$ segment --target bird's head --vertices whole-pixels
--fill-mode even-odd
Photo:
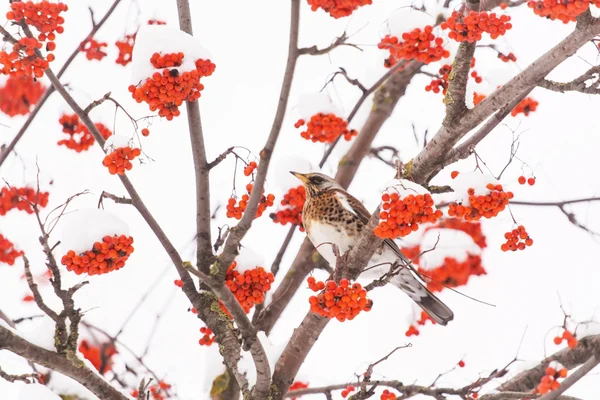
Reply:
[[[339,184],[332,178],[320,173],[306,173],[304,174],[292,171],[289,172],[299,179],[303,184],[306,190],[308,196],[312,197],[316,196],[325,191],[333,188],[342,189],[341,185]]]

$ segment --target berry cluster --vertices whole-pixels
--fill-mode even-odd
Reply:
[[[597,0],[592,1],[588,0],[541,0],[536,1],[532,0],[527,3],[528,7],[532,9],[536,15],[553,20],[559,20],[566,24],[570,22],[576,21],[576,18],[588,9],[590,4],[594,4],[596,7],[600,6],[600,2]]]
[[[441,28],[450,30],[448,36],[458,42],[462,42],[466,41],[471,43],[482,39],[482,33],[488,33],[493,40],[500,36],[505,34],[507,30],[511,29],[510,16],[504,15],[498,16],[494,13],[471,11],[466,15],[458,11],[453,11],[452,15],[445,21],[441,23]]]
[[[396,36],[386,35],[378,45],[378,49],[388,49],[391,55],[384,62],[384,66],[388,68],[393,66],[402,59],[408,61],[414,59],[426,64],[438,61],[449,56],[449,51],[445,50],[443,46],[443,39],[434,35],[432,26],[426,25],[423,30],[416,28],[410,32],[403,33],[400,41]]]
[[[480,83],[484,80],[483,79],[476,71],[471,71],[471,72],[470,76],[474,79],[476,83]]]
[[[321,292],[316,296],[311,296],[309,300],[311,312],[318,314],[323,317],[334,318],[341,322],[354,319],[361,311],[370,311],[372,307],[372,301],[367,298],[367,292],[358,282],[351,285],[347,279],[341,279],[339,285],[334,281],[330,280],[325,283],[321,281],[317,282],[314,277],[309,277],[307,280],[309,288],[315,292]]]
[[[504,54],[500,52],[498,53],[498,57],[501,61],[505,62],[509,62],[511,61],[516,62],[516,56],[511,52],[507,54]]]
[[[105,343],[98,346],[95,346],[89,343],[85,340],[82,340],[78,348],[79,352],[81,352],[85,359],[91,362],[98,372],[103,375],[107,372],[111,370],[112,364],[112,356],[118,353],[116,348],[113,343]]]
[[[540,103],[529,97],[527,97],[520,102],[511,112],[511,116],[516,116],[520,113],[522,113],[526,116],[528,116],[530,112],[532,112],[536,111],[537,107]]]
[[[560,386],[558,379],[562,379],[567,376],[568,370],[561,364],[557,362],[552,362],[546,369],[544,374],[534,392],[540,394],[545,394],[551,391],[557,390]]]
[[[119,52],[118,56],[115,62],[120,65],[125,66],[132,61],[132,55],[133,47],[135,43],[136,34],[128,34],[122,39],[115,42],[115,46],[116,46]]]
[[[58,145],[63,145],[70,149],[74,150],[79,153],[79,152],[88,150],[93,145],[95,141],[94,137],[84,124],[80,120],[76,114],[71,115],[63,114],[59,120],[59,122],[62,126],[62,131],[70,137],[67,139],[63,139],[57,142]],[[102,123],[96,123],[95,125],[104,139],[108,139],[113,133]]]
[[[133,166],[131,161],[137,157],[141,154],[141,150],[138,148],[132,148],[128,146],[123,147],[119,147],[115,149],[105,156],[102,162],[103,165],[108,168],[110,174],[115,175],[115,174],[124,175],[126,170],[131,170]]]
[[[14,244],[6,238],[0,233],[0,263],[5,263],[9,265],[14,265],[16,258],[21,256],[25,253],[22,251],[18,251],[14,248]]]
[[[304,186],[298,186],[300,187],[290,189],[283,197],[280,203],[282,207],[275,213],[270,214],[270,216],[275,223],[279,223],[285,225],[288,223],[299,225],[301,231],[305,231],[302,225],[302,212],[306,198],[306,194]]]
[[[263,267],[257,267],[253,269],[244,271],[242,274],[236,270],[237,263],[233,262],[229,268],[226,275],[225,282],[226,286],[230,289],[246,313],[249,313],[252,308],[255,304],[262,304],[265,298],[264,294],[271,288],[271,284],[274,280],[274,276],[272,273],[265,271]]]
[[[446,257],[442,265],[432,270],[426,270],[419,267],[418,272],[431,278],[427,283],[427,288],[433,292],[438,292],[444,289],[444,287],[457,287],[466,285],[471,276],[476,276],[485,275],[486,271],[482,265],[480,255],[467,254],[466,260],[459,262],[454,258]]]
[[[17,77],[10,76],[6,81],[5,86],[0,88],[0,110],[5,114],[11,117],[18,115],[27,115],[30,111],[30,107],[36,104],[44,93],[45,87],[39,81],[35,80],[29,75],[24,75]]]
[[[252,174],[257,167],[257,163],[253,161],[251,162],[247,163],[249,164],[244,168],[244,175],[246,176],[248,176],[252,175]]]
[[[426,223],[434,223],[444,214],[439,210],[435,210],[433,200],[430,194],[410,194],[401,199],[398,193],[384,193],[381,198],[382,200],[382,210],[379,224],[374,230],[375,235],[382,238],[394,238],[406,236],[412,232],[418,230],[419,224]]]
[[[474,243],[482,249],[487,248],[486,238],[482,231],[480,222],[466,221],[461,219],[455,218],[446,218],[441,220],[434,226],[427,228],[427,230],[438,228],[442,228],[453,229],[461,231],[466,233],[472,238]]]
[[[476,195],[473,188],[468,189],[468,201],[471,206],[468,206],[453,202],[449,206],[448,215],[453,217],[462,218],[469,221],[476,221],[484,217],[488,219],[498,215],[498,213],[504,210],[509,201],[514,196],[512,192],[504,192],[502,185],[497,185],[489,184],[485,187],[489,190],[489,193],[482,195]]]
[[[253,185],[250,183],[246,185],[247,194],[242,195],[241,199],[238,203],[234,197],[230,198],[226,207],[226,216],[229,218],[234,218],[240,220],[242,217],[242,215],[246,208],[253,188]],[[273,206],[275,198],[273,194],[269,194],[265,197],[263,193],[259,202],[255,218],[259,218],[268,207]]]
[[[15,209],[27,212],[29,214],[33,214],[34,211],[32,205],[37,203],[37,207],[44,208],[48,204],[49,192],[37,192],[35,189],[27,187],[18,188],[14,187],[3,187],[0,191],[0,215],[3,216],[9,211]]]
[[[556,336],[553,340],[556,345],[559,345],[564,341],[562,340],[566,341],[569,348],[574,348],[576,347],[578,342],[574,335],[569,331],[565,329],[562,334],[561,336]]]
[[[405,336],[408,337],[415,336],[419,336],[420,332],[417,328],[417,327],[411,324],[405,333]]]
[[[184,53],[174,53],[162,55],[154,53],[150,60],[156,69],[163,70],[155,73],[141,84],[128,86],[132,96],[138,103],[145,102],[149,105],[151,111],[158,110],[161,117],[165,117],[169,121],[180,114],[179,107],[186,101],[194,102],[199,98],[204,87],[200,82],[200,78],[212,75],[216,66],[209,60],[199,59],[195,61],[195,69],[181,73],[178,69],[169,67],[179,66],[184,57]]]
[[[80,51],[85,53],[88,60],[102,60],[108,54],[104,51],[107,43],[103,42],[99,42],[93,39],[88,39],[81,43],[79,49]]]
[[[67,270],[72,271],[78,275],[86,273],[90,275],[98,275],[107,273],[122,268],[127,260],[134,250],[132,244],[134,239],[125,235],[116,236],[107,236],[103,237],[101,242],[94,242],[92,250],[88,250],[80,254],[76,254],[74,250],[70,250],[61,258],[61,264],[66,266]]]
[[[147,21],[148,26],[149,25],[166,25],[166,22],[159,20],[155,19],[151,19]]]
[[[30,76],[38,78],[42,77],[45,71],[49,66],[49,62],[54,60],[54,54],[48,54],[47,59],[36,56],[36,50],[42,49],[42,43],[34,38],[24,37],[13,44],[13,49],[9,54],[5,51],[0,51],[0,63],[2,66],[0,73],[4,75],[9,75],[13,77]]]
[[[519,176],[518,180],[519,184],[523,185],[526,183],[530,185],[531,186],[535,185],[536,179],[533,177],[527,178],[527,179],[523,176]]]
[[[11,2],[10,7],[10,11],[6,14],[6,18],[10,21],[15,21],[17,24],[23,20],[27,25],[35,27],[40,33],[38,37],[39,41],[51,40],[55,40],[55,33],[63,34],[64,28],[62,25],[65,19],[59,14],[68,10],[68,6],[61,2],[56,3],[44,0],[39,2],[27,1],[28,2],[16,1]]]
[[[505,233],[504,235],[506,242],[501,245],[501,250],[505,252],[508,251],[525,250],[526,246],[530,246],[533,244],[533,240],[531,239],[524,226],[521,225],[511,231]]]
[[[311,140],[312,142],[333,143],[338,137],[343,136],[345,140],[349,141],[352,137],[357,135],[359,133],[355,129],[349,130],[348,127],[348,122],[334,114],[329,114],[319,113],[312,116],[310,120],[306,123],[307,127],[305,131],[301,132],[301,137],[307,140]],[[305,121],[301,119],[296,122],[295,127],[298,128],[305,125]]]
[[[381,400],[396,400],[397,396],[393,393],[386,389],[382,392],[380,399]]]
[[[211,329],[207,327],[202,327],[200,328],[200,332],[204,335],[200,338],[199,343],[200,345],[209,346],[214,342],[216,338],[213,333]]]
[[[345,398],[352,392],[356,390],[354,386],[353,385],[349,385],[344,389],[342,390],[341,395],[344,399]]]
[[[300,381],[296,381],[292,383],[293,384],[289,387],[288,392],[290,392],[296,390],[307,388],[309,387],[308,383],[305,383]],[[290,400],[296,400],[299,398],[294,397]]]
[[[170,393],[171,385],[162,381],[161,381],[154,385],[153,385],[148,388],[150,396],[149,399],[156,400],[166,400],[171,398],[172,394]],[[131,396],[137,399],[139,396],[139,391],[140,390],[136,389],[131,392]]]
[[[311,7],[311,11],[316,11],[320,8],[329,13],[331,17],[338,19],[344,17],[349,16],[358,8],[362,6],[372,4],[372,0],[307,0],[307,2]]]
[[[425,88],[426,91],[432,91],[435,93],[439,93],[441,88],[442,93],[445,95],[447,91],[449,75],[453,66],[445,64],[439,70],[440,78],[435,78],[431,80],[431,81]]]

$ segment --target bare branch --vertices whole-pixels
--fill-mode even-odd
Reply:
[[[37,284],[33,280],[29,265],[29,261],[27,257],[23,255],[25,275],[29,287],[32,292],[35,301],[37,305],[40,309],[54,321],[58,324],[60,319],[57,313],[46,305],[38,289]],[[64,323],[64,319],[62,322]]]
[[[594,66],[589,69],[579,77],[570,82],[557,82],[545,79],[540,82],[538,86],[549,90],[562,93],[570,91],[575,91],[587,94],[600,94],[600,66]],[[587,82],[593,80],[593,82]]]
[[[208,168],[209,170],[215,167],[223,161],[227,156],[228,155],[232,153],[235,147],[231,147],[219,155],[216,159],[211,162],[208,163]]]
[[[20,381],[29,384],[29,383],[33,383],[37,380],[39,379],[39,375],[35,373],[29,374],[21,374],[19,375],[9,374],[4,371],[0,367],[0,378],[2,378],[7,381],[13,383],[11,382]]]
[[[316,45],[306,48],[298,48],[298,55],[310,55],[317,56],[326,54],[330,52],[334,49],[340,46],[348,46],[353,47],[361,51],[363,50],[358,46],[354,44],[347,43],[346,41],[348,38],[346,31],[340,37],[336,38],[334,42],[328,46],[322,49],[318,49]]]
[[[476,43],[462,42],[459,46],[448,80],[448,88],[444,100],[446,107],[446,115],[443,124],[450,124],[461,116],[467,110],[465,98],[467,82],[469,77],[470,65],[475,51]]]

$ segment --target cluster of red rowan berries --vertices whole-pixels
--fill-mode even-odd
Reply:
[[[263,267],[257,267],[253,269],[244,271],[242,274],[236,270],[237,263],[233,262],[228,269],[225,280],[226,285],[234,295],[246,313],[249,313],[252,308],[255,304],[263,304],[265,297],[265,293],[269,290],[274,280],[274,276],[272,273],[265,271]]]
[[[249,176],[252,175],[252,174],[257,167],[257,163],[254,161],[250,162],[249,162],[247,166],[244,169],[244,174],[245,176]]]
[[[95,140],[93,136],[86,126],[80,120],[76,114],[69,115],[63,114],[59,120],[59,122],[62,126],[62,132],[70,136],[68,139],[63,139],[57,142],[58,145],[63,145],[70,149],[74,150],[77,152],[86,151],[94,144]],[[113,134],[103,123],[96,123],[95,126],[98,130],[104,139],[108,139]]]
[[[159,110],[159,116],[164,117],[169,121],[180,114],[179,107],[186,101],[194,102],[199,98],[204,87],[200,82],[200,78],[212,75],[216,66],[209,60],[199,59],[195,61],[195,70],[182,72],[173,67],[180,66],[184,57],[184,53],[173,53],[161,55],[155,52],[150,60],[156,69],[162,69],[162,72],[156,72],[149,78],[141,84],[128,86],[132,96],[138,103],[145,102],[149,105],[151,111]]]
[[[545,394],[551,391],[557,390],[560,386],[558,379],[562,379],[566,377],[568,373],[568,370],[558,362],[551,363],[546,369],[544,376],[540,380],[540,382],[534,391],[535,393],[540,394]]]
[[[511,61],[516,62],[516,56],[511,52],[507,54],[506,54],[499,52],[498,54],[498,58],[504,62],[509,62]]]
[[[68,6],[61,2],[52,2],[44,0],[39,2],[27,1],[28,2],[16,1],[11,2],[10,7],[10,11],[6,13],[6,18],[10,21],[20,22],[23,20],[27,25],[35,27],[40,33],[38,37],[39,41],[51,40],[55,40],[55,33],[63,33],[64,29],[64,19],[60,14],[68,10]]]
[[[440,78],[435,78],[431,80],[431,81],[425,88],[426,92],[432,91],[435,93],[439,93],[441,88],[442,93],[445,95],[447,91],[449,75],[453,66],[445,64],[439,70]]]
[[[62,265],[66,266],[67,270],[72,271],[78,275],[86,273],[90,275],[98,275],[107,273],[122,268],[134,250],[132,244],[134,238],[124,235],[107,236],[103,237],[101,242],[94,242],[92,249],[79,254],[72,250],[70,250],[62,257],[61,261]]]
[[[126,34],[122,39],[115,42],[115,46],[116,46],[119,52],[118,56],[115,62],[120,65],[125,66],[132,61],[132,57],[133,47],[135,43],[136,34]]]
[[[527,178],[527,179],[523,176],[519,176],[518,181],[519,184],[523,185],[526,183],[530,185],[531,186],[535,185],[536,179],[533,177]]]
[[[449,205],[448,215],[454,217],[461,218],[468,220],[477,221],[483,217],[487,218],[491,218],[498,215],[498,213],[504,210],[509,201],[514,196],[512,192],[504,192],[502,185],[487,184],[486,188],[490,191],[485,195],[476,195],[473,188],[468,189],[468,201],[470,206],[464,205],[454,202]]]
[[[358,8],[362,6],[372,4],[372,0],[307,0],[307,2],[311,7],[311,11],[316,11],[320,8],[329,13],[331,17],[338,19],[344,17],[349,16]]]
[[[213,343],[215,342],[216,338],[211,329],[207,327],[201,327],[200,329],[200,333],[204,334],[203,335],[199,340],[199,345],[209,346]]]
[[[300,381],[296,381],[292,383],[293,384],[289,387],[288,391],[291,392],[295,390],[297,390],[307,388],[309,387],[308,383],[305,383]],[[299,398],[293,397],[292,400],[296,400]]]
[[[30,111],[30,107],[35,105],[39,100],[45,91],[45,87],[38,81],[33,79],[30,75],[23,75],[18,77],[10,76],[6,81],[4,86],[0,90],[0,110],[5,114],[11,117],[18,115],[27,115]]]
[[[229,199],[226,208],[226,216],[229,218],[234,218],[240,220],[244,211],[246,210],[247,204],[250,198],[251,193],[253,189],[253,184],[250,183],[246,185],[247,193],[242,196],[238,203],[234,197]],[[263,194],[260,199],[259,202],[255,218],[260,217],[267,208],[273,206],[275,198],[273,194],[269,194],[266,196]]]
[[[380,400],[396,400],[397,396],[395,394],[391,392],[387,389],[385,389],[381,395]]]
[[[441,28],[445,30],[451,30],[448,34],[449,38],[453,39],[458,42],[462,42],[466,41],[471,43],[482,39],[482,33],[488,33],[493,40],[500,36],[505,34],[507,30],[511,29],[510,16],[504,15],[498,16],[494,13],[471,11],[466,15],[458,11],[453,11],[452,15],[445,21],[441,23]]]
[[[480,75],[478,75],[477,71],[471,71],[470,77],[471,76],[473,78],[476,83],[481,83],[483,79]]]
[[[23,255],[25,253],[22,251],[18,251],[14,248],[14,244],[6,238],[0,233],[0,263],[5,263],[9,265],[14,265],[15,259]]]
[[[511,116],[516,116],[520,113],[522,113],[526,116],[528,116],[530,112],[532,112],[536,111],[537,107],[540,103],[529,97],[527,97],[520,102],[511,112]]]
[[[506,242],[501,245],[501,250],[505,252],[510,250],[511,251],[523,250],[527,247],[533,245],[533,240],[531,239],[524,226],[521,225],[511,231],[505,233],[504,235]]]
[[[78,348],[79,352],[81,352],[85,359],[91,362],[98,372],[103,375],[112,369],[112,356],[119,353],[113,343],[106,343],[95,346],[91,344],[86,340],[82,340]]]
[[[409,32],[402,33],[401,40],[398,37],[390,35],[386,35],[378,45],[379,49],[389,50],[390,55],[384,62],[384,66],[388,68],[393,66],[402,59],[408,61],[414,59],[426,64],[438,61],[449,56],[449,51],[444,49],[443,44],[443,39],[434,35],[432,26],[428,25],[423,28],[416,28]]]
[[[119,174],[120,175],[124,175],[126,170],[131,170],[133,166],[131,162],[133,160],[141,154],[141,150],[138,148],[132,148],[128,146],[116,148],[105,156],[102,162],[103,166],[107,167],[111,175]]]
[[[487,271],[483,268],[480,255],[467,254],[466,260],[460,262],[454,258],[448,257],[444,258],[444,264],[432,270],[418,269],[419,272],[431,278],[427,284],[427,288],[433,292],[438,292],[442,290],[446,287],[457,287],[466,285],[471,276],[478,276],[487,274]]]
[[[149,387],[148,390],[152,400],[166,400],[172,397],[171,396],[170,390],[172,386],[164,381],[161,381],[156,384]],[[138,398],[139,396],[139,389],[134,389],[131,393],[131,397]]]
[[[356,390],[354,386],[352,385],[348,385],[346,388],[341,391],[341,395],[344,399],[345,398],[352,392]]]
[[[279,223],[285,225],[288,223],[299,225],[301,231],[305,231],[302,225],[302,213],[306,197],[306,192],[304,186],[301,186],[289,189],[287,193],[283,197],[280,203],[282,208],[278,209],[276,213],[272,213],[270,216],[275,223]]]
[[[394,238],[403,237],[419,229],[419,224],[428,223],[434,223],[444,214],[439,210],[434,210],[434,201],[429,193],[416,195],[410,194],[402,198],[396,193],[384,193],[381,198],[382,202],[379,225],[374,230],[375,235],[382,238]]]
[[[563,341],[566,341],[569,348],[574,348],[576,347],[578,342],[575,336],[569,331],[565,329],[562,334],[561,336],[556,336],[553,340],[553,341],[556,345],[560,345]]]
[[[335,141],[338,137],[343,136],[345,140],[349,141],[353,137],[357,135],[358,131],[353,129],[351,130],[348,129],[348,122],[342,118],[331,113],[327,114],[321,113],[313,115],[308,123],[303,119],[300,119],[293,125],[297,128],[304,126],[306,123],[306,130],[301,133],[301,137],[312,142],[331,143]]]
[[[36,56],[36,50],[42,49],[42,43],[34,38],[24,37],[13,44],[13,49],[9,54],[5,51],[0,51],[0,63],[2,66],[0,73],[14,77],[20,77],[26,75],[38,78],[42,77],[45,71],[49,66],[49,62],[54,60],[54,54],[48,54],[47,59]]]
[[[466,233],[472,238],[474,243],[476,244],[482,249],[487,247],[486,238],[482,231],[480,222],[468,221],[456,218],[446,218],[439,220],[437,224],[431,227],[427,228],[427,230],[438,228],[444,228],[458,230]]]
[[[34,211],[32,205],[37,203],[37,207],[44,208],[48,204],[49,192],[38,192],[34,189],[29,187],[15,188],[17,187],[3,187],[0,191],[0,216],[6,215],[7,212],[13,209],[24,211],[32,215]]]
[[[597,7],[600,6],[600,1],[596,0],[592,1],[588,0],[540,0],[536,1],[532,0],[527,3],[528,7],[532,9],[536,15],[553,20],[559,20],[566,24],[567,23],[576,21],[576,18],[588,9],[591,3]]]
[[[316,281],[314,277],[309,277],[307,280],[309,288],[315,292],[321,292],[316,296],[311,296],[309,300],[311,312],[318,314],[323,317],[334,318],[341,322],[354,319],[361,311],[370,311],[372,307],[372,301],[367,298],[367,292],[360,284],[356,282],[351,285],[347,279],[341,279],[339,285],[334,281],[330,280],[325,283],[321,281]]]
[[[90,38],[80,44],[79,50],[85,53],[88,60],[102,60],[108,54],[104,50],[108,44],[105,42],[99,42],[94,39]]]

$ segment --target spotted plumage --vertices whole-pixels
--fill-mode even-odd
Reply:
[[[356,242],[363,228],[367,225],[370,215],[362,203],[348,193],[333,179],[325,175],[318,173],[301,174],[296,172],[290,172],[302,181],[305,187],[307,196],[303,210],[303,224],[309,238],[322,257],[334,268],[336,260],[331,244],[337,245],[341,255],[349,250]],[[424,284],[418,279],[410,268],[406,267],[401,269],[399,274],[393,277],[390,282],[404,292],[434,319],[438,324],[445,325],[454,318],[452,311],[428,290]],[[401,259],[401,265],[408,265],[408,261],[393,240],[385,239],[366,267],[384,263],[392,263]],[[377,270],[382,274],[388,269],[384,266],[380,266]]]

